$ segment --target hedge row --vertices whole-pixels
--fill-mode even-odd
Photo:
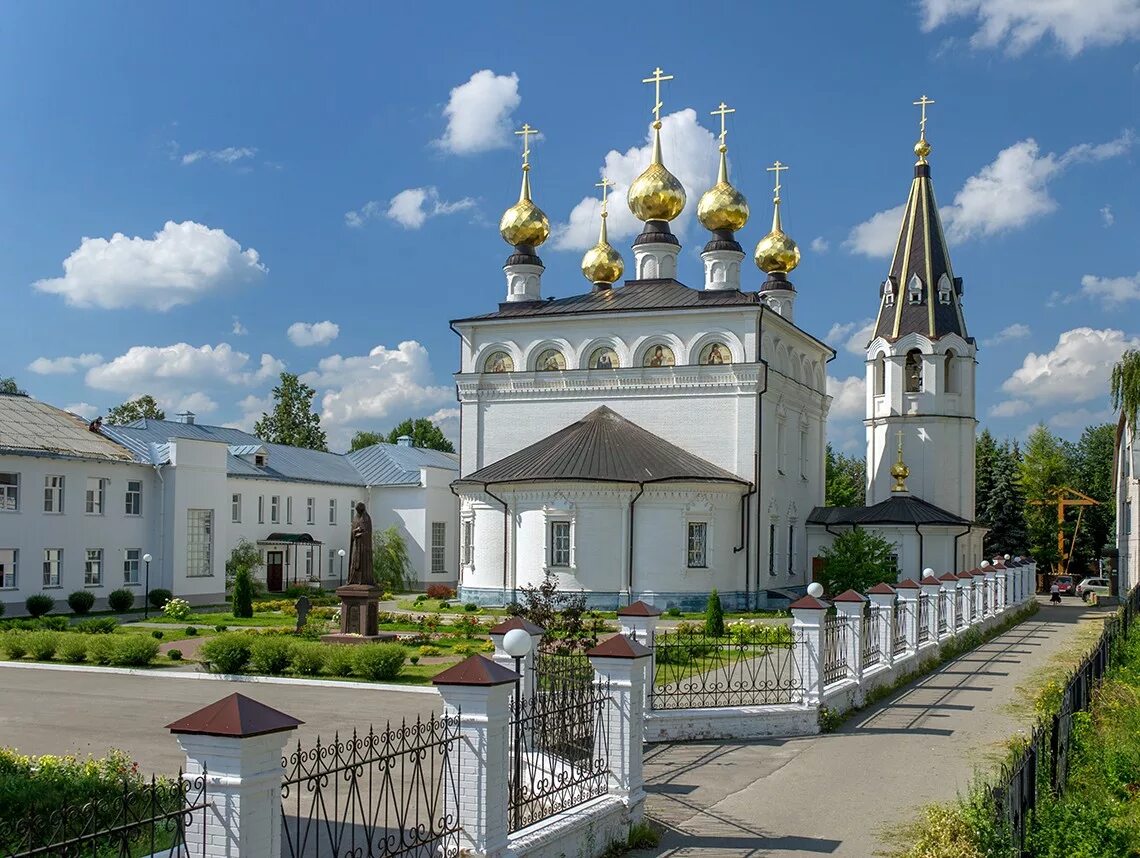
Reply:
[[[121,634],[89,634],[52,631],[48,630],[28,631],[16,629],[0,633],[0,648],[9,659],[18,660],[27,657],[37,661],[58,661],[72,663],[88,662],[94,664],[136,667],[149,665],[158,653],[159,643],[154,638]]]
[[[230,674],[248,672],[272,675],[291,673],[304,676],[326,675],[340,677],[353,676],[373,681],[392,680],[401,673],[407,652],[403,646],[396,644],[333,645],[293,639],[282,635],[262,635],[247,633],[220,634],[204,643],[200,651],[200,658],[211,672]]]

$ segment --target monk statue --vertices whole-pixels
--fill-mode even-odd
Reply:
[[[355,509],[356,514],[352,521],[349,565],[348,584],[375,586],[373,563],[373,533],[372,522],[363,502],[357,502]]]

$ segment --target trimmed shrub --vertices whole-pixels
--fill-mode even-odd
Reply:
[[[454,589],[447,585],[441,584],[429,584],[426,589],[425,594],[427,598],[444,600],[452,598],[455,594]]]
[[[183,656],[182,651],[176,648],[172,648],[167,652],[167,656],[169,660],[174,661],[181,661]]]
[[[0,638],[0,646],[10,659],[20,659],[27,655],[28,650],[26,639],[28,632],[20,630],[11,630],[4,633]]]
[[[25,607],[29,615],[34,618],[40,617],[50,612],[55,607],[55,601],[51,597],[43,593],[28,596],[25,602]]]
[[[77,615],[84,615],[88,613],[94,605],[95,601],[95,595],[87,590],[80,590],[72,593],[67,597],[67,603],[72,612]]]
[[[80,621],[71,626],[71,630],[83,634],[110,634],[114,632],[119,625],[118,620],[112,617],[101,617]]]
[[[113,635],[94,635],[89,637],[87,648],[87,660],[93,664],[102,665],[110,664],[117,650],[121,637]]]
[[[149,591],[147,598],[151,606],[160,609],[174,596],[170,590],[163,588],[154,588]]]
[[[253,590],[250,570],[243,567],[238,569],[233,580],[232,607],[233,615],[237,618],[251,618],[253,614],[252,600],[253,596]]]
[[[45,661],[53,658],[57,649],[60,637],[59,633],[52,631],[35,631],[27,634],[26,641],[29,655],[35,660]]]
[[[723,607],[717,591],[715,588],[709,593],[706,609],[704,633],[709,636],[720,637],[725,636],[725,624]]]
[[[153,630],[150,635],[157,640],[161,640],[164,636],[164,632],[161,630]]]
[[[241,673],[249,664],[252,653],[252,636],[244,633],[226,633],[206,641],[200,649],[201,658],[211,672],[227,674]]]
[[[187,626],[184,632],[189,636],[193,637],[198,635],[198,631],[196,627],[192,626]]]
[[[177,621],[182,620],[186,620],[192,613],[191,606],[186,600],[177,598],[170,598],[163,606],[162,611],[165,616]]]
[[[157,641],[151,638],[133,635],[128,636],[124,635],[118,639],[111,655],[110,663],[117,666],[138,667],[149,665],[158,653],[159,645]]]
[[[315,676],[320,674],[325,665],[325,651],[326,647],[316,642],[302,641],[294,644],[292,648],[290,665],[292,672],[305,676]]]
[[[227,626],[223,624],[218,624],[213,628],[217,632],[223,633],[229,630]]]
[[[326,673],[333,676],[351,676],[355,645],[330,645],[325,648],[325,659],[324,668]]]
[[[250,664],[254,672],[272,675],[279,675],[285,672],[291,661],[293,643],[286,637],[274,635],[266,635],[254,639],[250,649]]]
[[[84,661],[87,655],[88,637],[81,634],[65,634],[60,637],[57,653],[57,657],[64,662],[77,663]]]
[[[419,655],[425,657],[436,657],[442,655],[443,653],[442,649],[438,647],[430,645],[424,645],[419,647]]]
[[[465,604],[464,609],[468,612],[478,612],[479,608],[478,604],[471,602]]]
[[[374,681],[395,679],[401,671],[405,660],[406,652],[405,648],[398,644],[377,643],[357,645],[353,657],[353,670],[356,675]]]
[[[129,590],[120,588],[109,593],[108,598],[108,604],[111,610],[118,612],[125,612],[130,610],[134,603],[135,598],[133,593]]]

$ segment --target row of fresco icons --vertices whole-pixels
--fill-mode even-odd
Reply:
[[[698,358],[699,365],[722,365],[731,363],[731,351],[722,343],[709,343],[701,349]],[[668,345],[652,345],[645,353],[642,366],[653,368],[674,366],[676,361],[673,351]],[[608,347],[600,347],[591,354],[587,365],[589,369],[608,369],[617,368],[621,365],[616,351]],[[535,364],[536,371],[561,371],[566,369],[566,359],[558,349],[548,349],[540,354]],[[484,361],[484,373],[502,373],[516,371],[513,359],[507,352],[495,351]]]

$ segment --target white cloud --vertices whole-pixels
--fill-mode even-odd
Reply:
[[[1084,143],[1072,147],[1061,154],[1049,153],[1041,154],[1037,142],[1031,138],[1020,141],[999,152],[994,161],[966,180],[950,205],[942,207],[940,211],[948,239],[957,242],[981,236],[990,236],[1023,227],[1033,220],[1054,211],[1059,205],[1049,192],[1049,184],[1073,165],[1101,161],[1123,155],[1132,147],[1136,136],[1127,130],[1117,138],[1100,144]],[[872,257],[889,257],[894,249],[905,206],[899,206],[879,213],[853,228],[844,244],[853,252]]]
[[[923,17],[921,26],[924,32],[929,32],[958,17],[977,19],[978,28],[971,37],[971,44],[977,48],[1002,48],[1011,55],[1021,54],[1049,36],[1072,58],[1087,47],[1118,44],[1140,35],[1140,6],[1133,0],[920,0]]]
[[[1012,395],[1038,403],[1084,403],[1106,396],[1111,369],[1127,348],[1140,348],[1140,338],[1128,337],[1120,330],[1079,327],[1061,333],[1055,347],[1049,352],[1038,354],[1031,352],[1024,358],[1023,363],[1002,385],[1002,390]]]
[[[1111,278],[1104,278],[1091,275],[1084,275],[1081,280],[1081,295],[1097,299],[1103,302],[1107,307],[1114,307],[1133,300],[1140,300],[1140,272],[1133,276],[1126,276]]]
[[[78,356],[63,356],[55,359],[42,357],[35,359],[27,367],[31,372],[42,375],[61,374],[71,374],[82,368],[88,368],[101,363],[103,359],[101,355],[93,353],[85,353]]]
[[[271,355],[263,354],[256,369],[250,369],[250,355],[235,350],[227,343],[197,347],[182,342],[165,347],[133,346],[125,353],[108,362],[89,368],[85,378],[87,385],[93,388],[124,393],[165,391],[164,396],[187,395],[195,388],[211,381],[247,385],[259,383],[279,374],[285,365]]]
[[[458,450],[459,444],[460,412],[458,408],[444,408],[428,415],[428,419],[435,423]]]
[[[248,330],[242,323],[238,317],[233,316],[232,334],[236,336],[243,336],[248,334]]]
[[[229,428],[237,428],[248,432],[252,432],[254,425],[263,413],[268,413],[273,407],[274,403],[271,396],[261,397],[250,394],[238,402],[238,406],[241,411],[241,416],[238,420],[229,422],[223,425]]]
[[[1014,399],[1008,399],[998,403],[990,408],[988,412],[989,416],[995,418],[1008,418],[1017,416],[1026,413],[1030,408],[1029,404],[1022,400]]]
[[[287,330],[287,336],[294,345],[303,347],[328,344],[339,336],[339,325],[327,320],[314,323],[294,322]]]
[[[227,147],[219,150],[205,150],[201,149],[186,153],[181,156],[180,162],[184,167],[198,162],[206,160],[222,164],[231,164],[254,157],[258,150],[251,147]]]
[[[818,236],[811,241],[810,245],[810,249],[817,254],[824,254],[829,250],[830,246],[829,242],[822,236]]]
[[[1025,338],[1030,335],[1031,330],[1028,325],[1021,323],[1013,323],[1003,329],[993,336],[982,341],[982,346],[994,346],[1004,342]]]
[[[69,404],[64,406],[64,410],[70,412],[86,419],[91,420],[100,414],[101,410],[98,406],[85,402],[78,402]]]
[[[240,245],[223,231],[190,221],[179,223],[169,222],[151,239],[114,234],[110,239],[84,237],[80,245],[63,263],[64,277],[36,281],[33,285],[39,291],[61,295],[72,306],[107,308],[140,307],[165,311],[231,285],[260,279],[268,271],[253,248],[242,250]]]
[[[498,75],[487,68],[474,73],[469,80],[451,90],[449,100],[443,111],[447,126],[442,136],[434,142],[442,149],[452,154],[465,155],[510,146],[512,142],[511,114],[521,103],[518,87],[518,74]]]
[[[1103,224],[1106,228],[1111,227],[1115,221],[1115,216],[1111,208],[1111,206],[1107,204],[1099,210]]]
[[[345,223],[351,227],[361,227],[368,221],[382,215],[394,221],[407,229],[420,229],[428,218],[442,215],[446,215],[473,208],[475,204],[474,198],[466,197],[456,201],[445,201],[440,199],[438,191],[434,186],[405,189],[392,197],[385,209],[382,203],[375,201],[369,201],[358,210],[345,213]]]
[[[1114,411],[1110,408],[1094,410],[1086,408],[1071,410],[1065,410],[1048,418],[1047,422],[1049,426],[1058,429],[1080,429],[1090,425],[1099,424],[1111,421],[1114,416]]]
[[[844,379],[827,376],[827,391],[832,400],[828,416],[839,419],[864,416],[866,407],[866,382],[864,376],[850,376]]]
[[[824,341],[828,343],[843,341],[843,347],[847,352],[861,356],[866,356],[867,346],[872,339],[875,321],[872,317],[856,322],[834,323],[825,336]]]
[[[715,183],[718,162],[716,138],[710,131],[698,124],[696,110],[687,108],[662,118],[662,155],[665,166],[682,182],[688,198],[684,211],[674,223],[675,230],[683,235],[688,224],[692,222],[699,197]],[[632,236],[640,232],[641,226],[625,203],[629,186],[649,165],[652,152],[652,133],[650,129],[644,145],[632,147],[624,153],[612,149],[606,156],[598,177],[605,176],[615,183],[611,191],[613,202],[609,209],[607,227],[611,241]],[[587,249],[597,241],[600,202],[595,196],[587,196],[573,207],[566,222],[555,226],[552,247],[563,250]]]
[[[217,403],[206,394],[199,391],[184,396],[159,399],[168,416],[188,411],[199,415],[212,413],[218,408]]]

